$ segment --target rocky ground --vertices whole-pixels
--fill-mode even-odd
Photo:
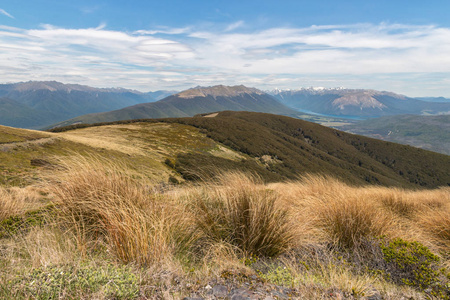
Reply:
[[[225,278],[211,281],[204,285],[194,290],[186,297],[182,298],[184,300],[209,300],[220,299],[243,300],[261,300],[290,299],[356,299],[375,300],[384,299],[380,293],[375,289],[369,292],[370,295],[362,296],[356,296],[346,292],[341,291],[337,289],[331,289],[326,291],[320,290],[314,291],[314,288],[308,289],[308,291],[302,291],[295,289],[268,283],[263,281],[256,275],[247,276],[241,274],[229,276],[226,274]]]

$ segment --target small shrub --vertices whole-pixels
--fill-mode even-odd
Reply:
[[[263,273],[259,272],[259,276],[263,279],[271,283],[281,286],[294,286],[295,282],[295,278],[294,277],[288,268],[284,266],[277,266],[276,268],[272,268],[267,271],[269,272]]]
[[[416,241],[410,242],[398,238],[387,242],[383,241],[379,244],[386,264],[386,271],[388,278],[397,284],[402,284],[415,287],[421,290],[431,288],[433,295],[448,299],[450,291],[440,279],[440,272],[438,269],[439,257],[432,253],[427,247]]]
[[[28,230],[34,226],[40,226],[44,225],[47,221],[48,217],[52,215],[54,206],[49,205],[40,209],[29,211],[21,215],[14,215],[0,221],[0,239],[18,234],[20,232],[24,232]]]

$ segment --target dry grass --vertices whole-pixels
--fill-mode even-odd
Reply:
[[[352,187],[330,178],[307,176],[302,181],[295,183],[283,184],[275,185],[275,189],[279,192],[286,203],[292,203],[297,212],[299,220],[309,220],[310,231],[315,232],[317,237],[330,242],[344,248],[353,248],[361,243],[362,240],[383,235],[389,235],[393,233],[397,227],[395,218],[392,215],[381,208],[380,204],[373,200],[366,194],[364,189]],[[309,243],[314,242],[312,239]]]
[[[175,228],[183,228],[183,217],[177,214],[177,207],[173,207],[158,195],[154,193],[145,182],[134,180],[123,166],[111,164],[99,158],[89,159],[79,157],[64,164],[66,175],[58,175],[58,183],[51,186],[51,190],[55,197],[55,203],[62,223],[76,233],[78,247],[81,252],[86,252],[88,248],[104,241],[111,252],[120,260],[125,263],[131,262],[143,265],[149,264],[174,255],[175,247],[173,238],[175,234]]]
[[[379,209],[371,202],[347,195],[346,197],[337,197],[334,199],[326,199],[318,200],[311,204],[311,208],[315,213],[316,226],[322,229],[328,235],[328,239],[332,241],[341,247],[348,248],[358,247],[363,240],[384,235],[391,235],[394,231],[396,227],[395,221],[390,216]]]
[[[34,187],[29,187],[23,188],[13,187],[7,188],[0,186],[0,222],[12,216],[20,215],[27,211],[39,208],[42,204],[40,199],[43,198],[40,194],[38,189]]]
[[[444,250],[448,253],[450,253],[450,204],[447,207],[439,209],[431,209],[424,213],[418,217],[420,224],[424,229],[428,233],[434,238],[439,245],[444,247]]]
[[[226,242],[237,247],[246,255],[253,255],[274,256],[286,250],[292,245],[294,236],[293,227],[290,221],[287,209],[278,204],[276,193],[268,189],[259,181],[255,178],[238,173],[230,173],[221,177],[216,185],[212,187],[204,187],[199,189],[190,196],[198,229],[210,240],[216,242]]]
[[[252,260],[275,261],[280,254],[285,254],[282,263],[288,269],[279,273],[269,268],[264,277],[288,281],[308,298],[321,298],[341,292],[357,297],[371,294],[374,288],[388,298],[404,295],[422,296],[419,290],[404,289],[370,273],[364,273],[366,265],[355,265],[362,262],[351,255],[370,260],[370,255],[365,256],[361,247],[367,241],[375,242],[381,236],[420,241],[442,257],[442,266],[450,267],[448,255],[450,248],[450,188],[416,191],[375,187],[352,187],[329,177],[309,176],[292,182],[265,184],[257,178],[239,173],[225,174],[213,182],[176,186],[163,190],[156,188],[152,182],[139,176],[121,163],[113,163],[104,158],[75,156],[57,164],[62,167],[48,180],[47,189],[55,208],[52,212],[53,222],[43,225],[31,225],[29,229],[18,232],[16,236],[0,239],[0,264],[5,272],[1,280],[9,280],[17,274],[27,273],[33,268],[84,264],[95,265],[95,261],[107,261],[116,265],[127,264],[141,267],[133,271],[140,276],[141,291],[150,295],[157,290],[160,296],[177,299],[169,292],[173,287],[174,281],[201,282],[220,277],[221,271],[234,270],[247,274],[258,274],[252,266]],[[43,205],[40,188],[0,188],[0,221]],[[95,297],[88,293],[84,298]],[[290,256],[285,253],[297,253]]]

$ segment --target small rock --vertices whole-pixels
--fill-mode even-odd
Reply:
[[[31,159],[30,162],[31,166],[44,167],[52,167],[52,164],[46,160],[42,159]]]
[[[246,300],[250,299],[249,297],[245,297],[241,295],[233,295],[231,298],[231,300]]]
[[[232,291],[229,296],[231,300],[245,300],[252,299],[252,293],[248,290],[244,288],[239,288]]]
[[[373,294],[369,296],[368,296],[364,299],[369,300],[382,300],[383,298],[379,292],[375,290]]]
[[[279,299],[288,299],[288,296],[283,292],[276,291],[272,291],[271,294]]]
[[[222,285],[217,285],[212,288],[212,292],[214,296],[224,298],[227,296],[228,292],[228,290],[226,286]]]
[[[212,288],[209,284],[205,286],[205,289],[208,290],[212,289]]]

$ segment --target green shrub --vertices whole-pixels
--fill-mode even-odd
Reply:
[[[34,226],[40,226],[44,225],[47,221],[47,216],[52,214],[54,206],[52,205],[48,205],[45,207],[37,210],[29,211],[21,215],[17,215],[11,216],[5,219],[0,222],[0,239],[12,236],[17,234],[20,232],[24,232],[28,230]]]
[[[432,295],[449,300],[450,291],[447,283],[443,282],[440,278],[440,272],[438,267],[439,257],[432,253],[427,247],[416,241],[412,242],[406,241],[400,238],[389,241],[382,241],[380,245],[386,265],[387,277],[397,284],[402,284],[418,288],[423,291],[428,289]]]
[[[295,282],[295,279],[291,272],[290,272],[288,268],[281,266],[277,266],[279,267],[269,269],[266,273],[259,272],[259,276],[263,279],[271,283],[281,286],[294,286]]]

